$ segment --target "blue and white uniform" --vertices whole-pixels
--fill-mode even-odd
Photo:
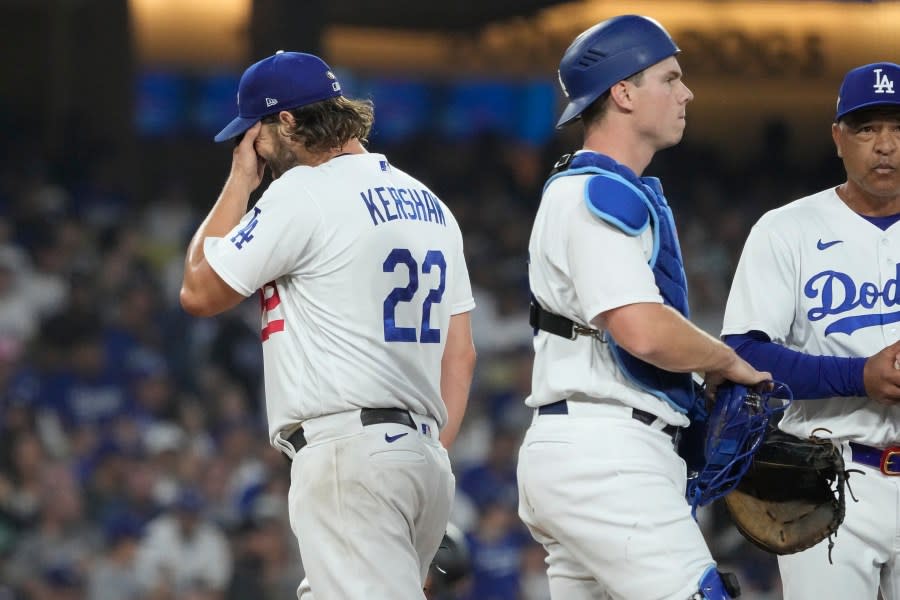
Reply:
[[[883,405],[866,397],[860,376],[854,383],[853,361],[872,356],[900,338],[900,223],[885,227],[852,211],[831,188],[766,213],[754,226],[744,247],[728,300],[722,334],[729,337],[758,332],[773,343],[813,357],[847,357],[834,364],[804,376],[802,368],[781,376],[777,365],[760,364],[754,356],[746,354],[747,343],[737,351],[758,368],[770,368],[776,379],[784,378],[795,388],[803,390],[803,379],[813,378],[823,388],[822,379],[834,378],[832,386],[841,395],[812,397],[814,391],[799,394],[807,399],[794,399],[779,426],[782,430],[803,438],[813,435],[831,439],[842,448],[847,467],[864,471],[850,476],[850,486],[858,502],[848,496],[846,518],[835,539],[831,556],[835,566],[829,565],[827,540],[801,553],[779,557],[786,598],[875,598],[880,580],[885,598],[900,598],[900,574],[894,564],[900,557],[895,543],[900,530],[898,507],[900,479],[852,461],[851,441],[878,448],[900,445],[900,407]],[[794,386],[790,377],[797,378],[800,385]],[[881,576],[882,564],[890,565]],[[842,364],[848,374],[841,378]]]
[[[579,336],[573,340],[539,330],[534,338],[535,358],[531,394],[525,403],[537,410],[519,454],[520,517],[548,551],[548,572],[553,598],[580,600],[603,598],[635,600],[657,598],[689,599],[697,592],[698,583],[715,563],[685,500],[686,468],[667,431],[689,424],[685,412],[625,374],[610,344],[594,336]],[[630,228],[621,219],[598,215],[597,206],[607,206],[603,198],[589,198],[590,181],[601,172],[572,168],[573,174],[555,178],[546,186],[529,241],[529,276],[533,295],[545,310],[587,326],[596,315],[632,303],[662,303],[664,299],[651,266],[658,249],[653,226]],[[634,174],[608,157],[597,155],[587,163],[611,165],[642,194],[649,193]],[[648,218],[648,209],[637,196],[630,197]],[[645,423],[634,417],[635,409],[650,414]],[[572,164],[577,167],[584,155],[577,154]],[[565,398],[565,414],[558,408]]]
[[[471,311],[474,305],[459,227],[450,210],[425,185],[390,164],[382,154],[344,154],[315,167],[295,166],[273,182],[241,222],[223,238],[206,238],[204,249],[208,263],[229,286],[248,297],[260,289],[267,414],[272,444],[292,458],[289,514],[316,598],[418,598],[428,568],[446,529],[455,484],[447,454],[437,437],[448,416],[441,394],[441,362],[451,315]],[[362,425],[361,409],[408,409],[417,429],[392,422]],[[298,453],[288,439],[302,424],[306,444]],[[383,585],[377,591],[369,587],[375,580]]]

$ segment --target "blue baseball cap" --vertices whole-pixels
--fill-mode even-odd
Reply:
[[[244,133],[265,116],[342,95],[341,86],[331,68],[319,57],[306,53],[278,51],[277,53],[252,65],[244,71],[239,83],[237,96],[238,116],[214,137],[215,142],[226,141]]]
[[[848,72],[840,88],[836,111],[835,121],[838,121],[848,114],[860,109],[881,106],[895,106],[900,107],[900,65],[888,62],[882,62],[864,65]]]

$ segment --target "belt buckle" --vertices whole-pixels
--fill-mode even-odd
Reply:
[[[891,446],[883,450],[880,461],[880,470],[884,475],[891,476],[900,476],[900,470],[892,470],[889,465],[889,461],[896,456],[900,456],[900,446]]]

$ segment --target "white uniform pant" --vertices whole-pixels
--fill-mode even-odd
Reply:
[[[570,415],[536,415],[525,437],[519,454],[518,475],[520,497],[519,514],[536,540],[546,548],[551,597],[555,600],[619,599],[624,600],[685,600],[698,591],[700,577],[714,562],[685,498],[686,464],[675,451],[670,436],[630,417],[630,408],[605,405],[570,404]]]
[[[900,600],[900,477],[885,476],[878,470],[852,461],[848,444],[843,444],[843,455],[846,468],[862,470],[864,474],[850,473],[849,484],[859,503],[846,494],[846,513],[844,521],[833,538],[834,544],[831,555],[834,565],[828,562],[828,539],[801,553],[777,557],[782,580],[785,600],[876,600],[880,588],[884,600]]]
[[[450,512],[455,486],[448,455],[437,439],[437,428],[434,419],[413,415],[418,430],[392,423],[362,426],[358,410],[307,420],[303,430],[308,443],[293,459],[289,495],[290,524],[297,538],[307,578],[298,589],[297,596],[303,600],[363,599],[370,600],[421,600],[427,571],[444,535]]]

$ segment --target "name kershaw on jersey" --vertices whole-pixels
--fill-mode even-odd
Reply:
[[[859,307],[866,309],[873,309],[881,298],[885,307],[892,307],[900,304],[900,288],[897,283],[900,278],[900,262],[896,266],[895,277],[887,280],[883,288],[872,282],[863,282],[858,285],[850,275],[839,271],[829,270],[813,275],[804,286],[804,294],[811,299],[820,298],[820,305],[809,310],[806,315],[810,321],[818,321],[830,315],[841,315]],[[900,311],[890,313],[860,314],[839,318],[829,324],[825,330],[825,336],[835,333],[851,334],[858,329],[900,321]]]
[[[399,219],[416,220],[435,223],[446,227],[445,217],[439,201],[428,190],[418,190],[388,187],[376,187],[359,193],[369,213],[374,225]],[[252,232],[257,226],[261,212],[260,207],[254,207],[252,215],[245,225],[229,239],[238,249],[242,249],[243,245],[254,239]]]
[[[446,226],[445,219],[439,201],[426,190],[421,190],[387,187],[375,187],[359,193],[369,213],[373,223],[376,226],[382,223],[399,219],[416,220],[431,222]]]

